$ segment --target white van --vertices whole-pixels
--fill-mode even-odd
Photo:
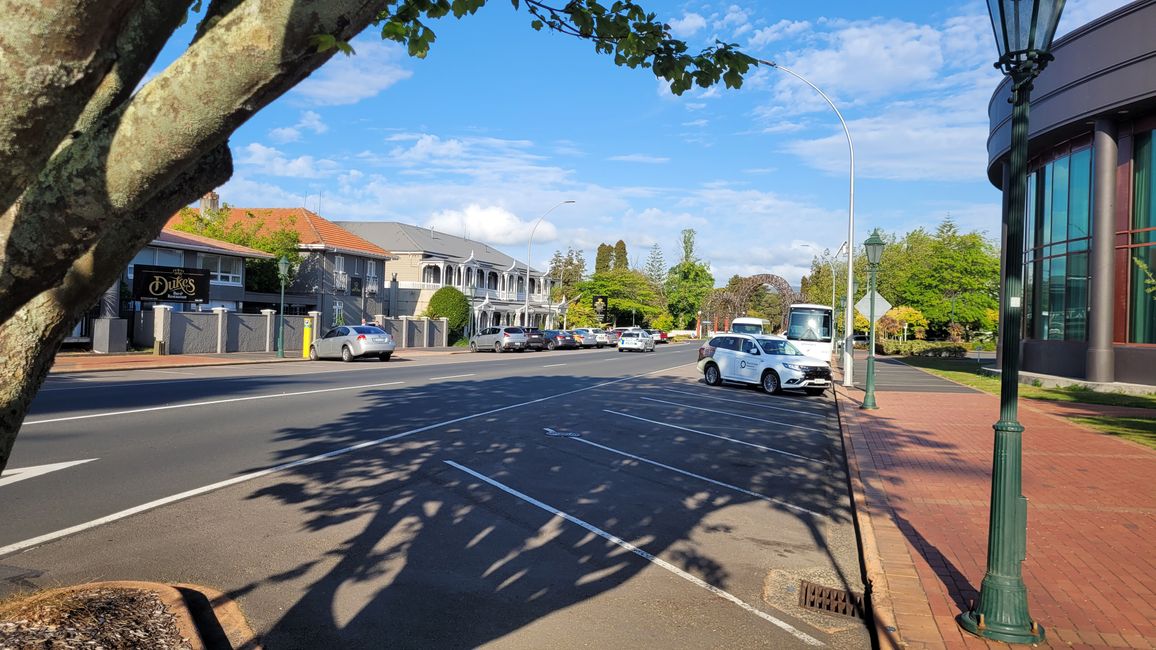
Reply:
[[[772,334],[771,329],[770,322],[766,319],[750,317],[737,317],[731,323],[730,332],[744,334]]]

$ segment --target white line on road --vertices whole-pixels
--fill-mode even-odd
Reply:
[[[802,512],[818,517],[823,517],[820,513],[751,491],[738,486],[719,481],[668,465],[651,460],[579,437],[573,437],[572,440],[592,446],[636,460],[720,486],[732,490],[769,502],[777,504],[790,509]]]
[[[496,413],[612,385],[653,374],[674,370],[690,364],[681,364],[676,366],[621,378],[528,401],[509,405],[432,424],[374,440],[369,441],[265,469],[260,470],[156,500],[90,521],[9,545],[0,548],[0,557],[76,533],[185,499],[289,469],[338,457],[354,451],[388,442],[426,431]]]
[[[777,410],[813,416],[818,415],[815,411],[806,411],[753,403],[749,401],[726,398],[700,392],[684,391],[668,388],[663,388],[662,390],[675,393],[707,399],[737,403],[751,406],[763,409]]]
[[[568,365],[565,363],[558,363],[556,364],[548,364],[543,366],[543,368],[556,367]]]
[[[466,374],[461,374],[448,376],[436,377],[430,378],[429,381],[433,381],[449,379],[455,379],[460,378],[471,377],[476,375],[476,373],[468,373]]]
[[[812,646],[824,646],[822,642],[789,624],[760,610],[731,594],[706,582],[701,579],[682,570],[644,550],[572,515],[557,509],[471,469],[453,461],[445,460],[445,463],[511,495],[583,528],[703,589],[734,604],[782,629],[801,641]]]
[[[642,397],[639,399],[675,406],[714,413],[732,417],[751,420],[767,424],[776,424],[794,428],[819,432],[826,433],[825,429],[810,427],[787,422],[767,420],[738,414],[731,412],[718,410],[678,403],[646,397]],[[814,415],[812,412],[807,415]]]
[[[317,394],[341,391],[367,389],[402,384],[402,381],[395,381],[347,387],[341,387],[265,395],[249,396],[245,397],[153,407],[120,411],[38,420],[24,421],[23,426],[106,417],[121,415],[127,415],[184,408],[216,405],[239,402]]]
[[[604,412],[649,423],[716,438],[756,448],[765,451],[784,455],[812,462],[820,463],[824,463],[824,461],[803,456],[782,450],[764,446],[717,434],[710,433],[672,424],[648,419],[620,412],[604,409]]]
[[[15,468],[3,471],[0,475],[0,486],[11,484],[16,482],[33,478],[56,471],[62,470],[74,466],[94,461],[99,459],[93,458],[80,460],[63,462],[20,468]]]

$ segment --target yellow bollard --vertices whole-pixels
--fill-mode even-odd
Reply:
[[[302,358],[309,358],[309,351],[313,338],[313,319],[309,317],[304,318],[303,335]]]

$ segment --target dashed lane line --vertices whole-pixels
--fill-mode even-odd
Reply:
[[[707,399],[743,404],[762,409],[777,410],[806,415],[814,416],[822,414],[811,411],[806,411],[781,407],[753,403],[749,401],[726,398],[699,392],[685,391],[668,388],[661,389],[666,391],[690,396],[701,397]]]
[[[678,403],[646,397],[639,398],[643,400],[686,408],[714,413],[737,418],[751,420],[766,424],[782,425],[793,428],[818,432],[823,433],[827,433],[826,429],[810,427],[788,422],[769,420],[738,414],[731,412],[689,405],[689,404]]]
[[[762,611],[731,594],[706,582],[699,578],[684,571],[635,545],[563,511],[557,509],[511,487],[456,462],[445,459],[443,462],[525,502],[583,528],[697,586],[740,607],[787,632],[809,646],[824,646],[822,642],[784,621]]]
[[[657,425],[676,429],[705,436],[716,438],[742,445],[753,447],[767,452],[779,454],[815,463],[826,464],[825,461],[796,454],[782,450],[753,443],[726,436],[715,434],[673,424],[653,420],[611,410],[604,409],[604,412],[645,422]]]

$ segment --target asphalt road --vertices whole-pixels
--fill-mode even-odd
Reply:
[[[199,581],[234,595],[269,648],[366,647],[870,647],[866,626],[856,620],[806,611],[797,605],[799,581],[863,591],[835,411],[830,397],[771,396],[743,387],[707,388],[694,369],[694,346],[671,345],[649,354],[602,351],[458,355],[401,363],[297,363],[52,376],[41,391],[16,444],[10,469],[89,460],[0,487],[0,594],[21,587],[113,577]]]

